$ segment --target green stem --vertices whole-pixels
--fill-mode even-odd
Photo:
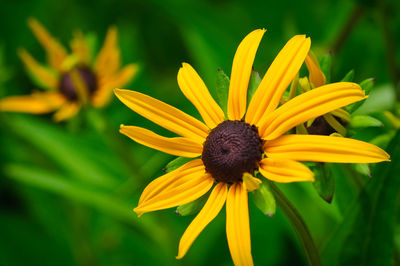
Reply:
[[[319,253],[314,243],[309,230],[305,223],[300,214],[296,209],[290,202],[289,200],[273,182],[269,182],[272,192],[273,192],[279,207],[284,213],[292,225],[294,229],[300,240],[305,252],[309,265],[314,266],[318,266],[322,265],[320,260]]]
[[[331,51],[336,54],[337,54],[342,47],[345,42],[348,38],[356,25],[361,16],[364,12],[364,8],[360,5],[357,5],[353,10],[352,12],[341,29],[334,41],[331,47]]]
[[[379,9],[379,15],[381,22],[385,46],[386,58],[390,74],[396,90],[396,96],[398,101],[400,101],[400,68],[397,64],[396,59],[396,51],[397,47],[393,33],[392,26],[389,20],[391,19],[390,12],[390,7],[386,3],[382,2]]]

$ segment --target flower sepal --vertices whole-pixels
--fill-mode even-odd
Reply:
[[[276,209],[276,201],[274,196],[268,183],[264,178],[260,176],[260,179],[264,181],[259,185],[258,189],[253,191],[252,193],[253,195],[253,199],[255,204],[262,213],[267,216],[272,217],[275,215]]]
[[[330,83],[331,75],[331,54],[330,52],[321,57],[320,62],[319,60],[321,70],[324,74],[326,79],[326,84]]]
[[[178,157],[168,163],[163,170],[166,173],[168,173],[180,167],[186,163],[192,160],[194,158]]]
[[[333,198],[335,187],[335,180],[331,170],[330,165],[329,163],[316,163],[313,170],[314,170],[315,176],[315,181],[313,182],[313,186],[321,198],[328,203],[331,203]]]
[[[353,82],[355,73],[354,72],[353,68],[352,70],[351,70],[345,75],[341,81],[342,82]]]
[[[359,83],[360,86],[365,93],[365,95],[369,95],[371,91],[374,86],[375,82],[375,78],[369,78]],[[359,101],[352,104],[347,107],[348,111],[351,113],[355,112],[364,102],[364,100],[360,101]]]
[[[254,69],[252,69],[249,82],[247,94],[247,104],[249,104],[253,96],[260,84],[262,79],[261,78],[259,72],[258,72]]]
[[[229,90],[230,79],[229,78],[221,68],[218,68],[217,74],[216,77],[216,99],[219,105],[223,110],[226,116],[227,112],[227,106]]]
[[[210,193],[207,193],[198,199],[183,205],[178,206],[175,211],[175,215],[176,214],[180,216],[187,216],[196,214],[202,209],[208,198]]]

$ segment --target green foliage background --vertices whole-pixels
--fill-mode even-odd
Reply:
[[[97,37],[97,50],[102,44],[108,25],[117,25],[123,63],[137,62],[140,66],[140,72],[127,88],[142,92],[164,101],[198,117],[195,110],[179,91],[175,76],[182,62],[188,62],[196,69],[214,95],[218,66],[229,74],[234,53],[241,39],[255,28],[266,28],[267,32],[259,48],[254,66],[262,75],[287,40],[295,34],[305,34],[312,38],[312,48],[319,58],[331,50],[333,59],[332,81],[340,81],[351,68],[355,70],[355,83],[371,77],[376,77],[376,85],[368,102],[358,110],[359,114],[370,114],[382,120],[385,126],[358,129],[353,132],[355,138],[377,143],[391,154],[393,162],[372,165],[372,179],[360,174],[348,165],[331,165],[336,184],[333,201],[330,205],[320,198],[311,183],[278,185],[301,213],[309,228],[325,265],[400,265],[400,214],[399,210],[400,164],[400,137],[396,126],[381,114],[386,109],[399,116],[397,107],[400,57],[400,1],[293,1],[183,1],[171,0],[155,1],[80,1],[20,0],[3,2],[0,11],[0,96],[30,93],[37,88],[30,80],[16,54],[17,47],[26,47],[35,57],[45,61],[44,52],[26,25],[26,18],[34,17],[43,23],[66,47],[75,28]],[[178,217],[173,209],[147,214],[138,219],[132,210],[146,184],[161,174],[164,167],[174,157],[140,146],[117,132],[120,124],[143,126],[169,136],[168,132],[136,115],[115,98],[105,110],[88,110],[69,122],[56,124],[47,116],[0,114],[1,177],[0,182],[0,265],[232,265],[226,240],[224,211],[204,230],[183,260],[175,260],[179,239],[194,216]],[[273,218],[264,216],[250,199],[252,251],[256,265],[306,265],[305,255],[292,227],[279,209]]]

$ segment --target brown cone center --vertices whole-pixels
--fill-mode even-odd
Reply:
[[[242,121],[232,121],[228,120],[221,123],[211,131],[206,140],[203,147],[202,160],[206,169],[213,177],[217,182],[233,183],[241,181],[243,173],[247,172],[252,173],[258,168],[258,163],[262,158],[262,148],[263,142],[259,136],[257,128]]]
[[[77,101],[79,97],[78,90],[76,82],[72,76],[71,72],[67,72],[62,75],[60,81],[59,89],[62,94],[68,99],[72,101]],[[74,69],[78,75],[77,79],[78,77],[82,81],[89,96],[93,94],[97,89],[98,84],[97,83],[97,79],[95,75],[88,67],[84,66],[79,66]]]

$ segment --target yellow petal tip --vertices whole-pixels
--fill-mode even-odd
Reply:
[[[143,212],[141,212],[137,209],[140,207],[137,207],[132,210],[137,214],[138,218],[140,218],[143,214]]]

